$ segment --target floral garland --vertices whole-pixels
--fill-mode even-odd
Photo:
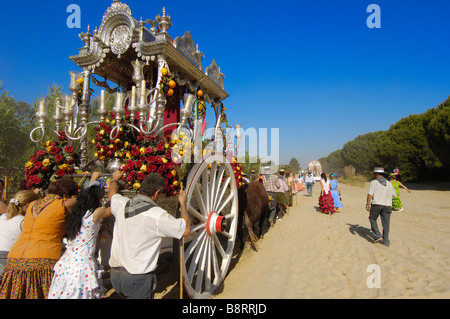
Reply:
[[[206,114],[206,103],[205,99],[203,95],[203,91],[202,90],[198,90],[197,92],[198,102],[198,117],[201,118],[205,118]]]
[[[229,126],[226,114],[225,113],[225,108],[226,107],[222,106],[220,116],[220,124],[225,124],[226,127],[230,127]]]
[[[138,191],[144,178],[150,173],[156,172],[162,175],[166,180],[166,186],[163,191],[167,196],[171,196],[175,194],[179,191],[179,183],[177,171],[177,164],[171,160],[171,152],[175,142],[168,137],[163,139],[158,135],[154,135],[146,136],[142,133],[138,134],[131,128],[127,126],[121,126],[116,139],[110,140],[110,133],[116,123],[115,115],[111,113],[109,118],[94,128],[97,132],[92,142],[95,146],[96,150],[95,156],[100,160],[107,162],[109,160],[116,158],[123,159],[122,170],[125,172],[122,178],[125,183],[127,189]],[[121,123],[130,123],[130,117],[127,115],[120,120]]]
[[[161,71],[161,75],[160,90],[162,90],[166,96],[170,97],[174,94],[174,90],[172,90],[176,87],[176,83],[172,76],[167,69],[168,68],[162,68]]]
[[[237,187],[239,188],[243,186],[243,170],[241,165],[234,156],[233,158],[233,162],[231,163],[236,181]]]
[[[34,188],[41,188],[46,189],[51,182],[66,175],[75,173],[75,169],[74,150],[72,146],[68,145],[68,141],[64,131],[59,131],[58,141],[51,141],[49,140],[44,143],[44,150],[36,151],[25,165],[26,179],[26,185],[28,189]]]

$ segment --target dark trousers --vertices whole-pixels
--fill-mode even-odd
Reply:
[[[369,215],[369,219],[371,226],[371,228],[377,238],[383,238],[383,243],[389,243],[390,218],[391,214],[391,206],[376,205],[372,205],[370,211]],[[383,232],[382,236],[377,225],[377,220],[380,215]]]
[[[146,274],[130,274],[126,269],[122,267],[116,268],[111,268],[111,283],[113,287],[120,297],[124,299],[153,299],[154,291],[156,287],[156,282],[157,282],[155,273],[151,272]]]
[[[272,219],[272,220],[275,224],[275,221],[277,201],[276,193],[274,192],[268,192],[268,195],[273,199],[269,200],[269,211],[268,218]]]

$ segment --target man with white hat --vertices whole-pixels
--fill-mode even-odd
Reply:
[[[374,167],[374,175],[375,179],[370,183],[366,202],[366,210],[369,211],[369,219],[371,226],[371,228],[375,235],[374,243],[382,241],[385,246],[389,247],[390,243],[389,238],[390,221],[392,202],[392,198],[396,196],[396,193],[392,185],[383,175],[385,173],[383,167]],[[378,216],[380,216],[383,230],[383,234],[380,233],[377,223]]]

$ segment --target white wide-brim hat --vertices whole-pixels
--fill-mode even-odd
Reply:
[[[374,173],[385,173],[384,168],[380,167],[375,167],[374,169]]]

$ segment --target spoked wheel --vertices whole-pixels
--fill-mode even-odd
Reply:
[[[238,196],[236,182],[231,164],[227,163],[225,157],[219,154],[215,154],[208,157],[201,163],[194,166],[189,174],[186,187],[188,212],[191,218],[191,236],[182,239],[183,255],[183,264],[182,262],[184,288],[190,298],[210,298],[225,278],[231,260],[236,239],[238,216]]]

